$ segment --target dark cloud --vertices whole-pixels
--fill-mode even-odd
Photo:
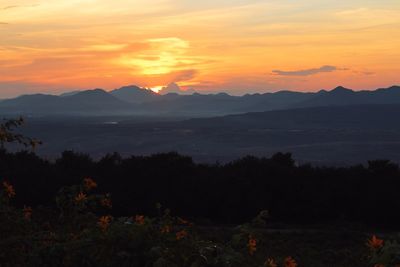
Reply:
[[[367,71],[362,73],[365,75],[373,75],[376,73]]]
[[[353,70],[352,73],[360,75],[365,75],[367,76],[374,75],[377,73],[366,70]]]
[[[33,4],[31,5],[12,5],[1,7],[0,6],[0,10],[8,10],[17,8],[26,7],[35,7],[40,5],[38,4]]]
[[[320,73],[333,72],[339,70],[337,67],[328,65],[326,65],[319,68],[308,69],[302,70],[289,71],[275,70],[271,71],[276,75],[285,76],[305,76],[314,75]]]
[[[2,10],[6,10],[21,7],[17,5],[9,5],[11,6],[6,6],[1,8]]]

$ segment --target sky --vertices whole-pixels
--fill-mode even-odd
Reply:
[[[271,92],[281,90],[316,91],[322,89],[330,89],[340,85],[357,90],[386,87],[400,83],[400,0],[200,0],[0,0],[0,98],[32,93],[56,93],[80,89],[103,88],[108,90],[132,84],[157,90],[169,84],[178,85],[181,89],[208,93],[224,91],[236,95],[259,92]]]

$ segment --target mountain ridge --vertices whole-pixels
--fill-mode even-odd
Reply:
[[[0,102],[0,111],[7,114],[29,114],[33,115],[60,114],[73,114],[77,115],[81,113],[85,115],[110,114],[169,116],[204,117],[252,112],[257,112],[308,107],[327,106],[359,105],[364,104],[400,104],[400,86],[395,85],[387,88],[380,88],[370,91],[356,91],[340,86],[328,91],[322,90],[314,92],[280,91],[271,93],[255,94],[248,94],[241,96],[233,96],[226,93],[206,94],[195,93],[190,95],[182,95],[174,93],[163,95],[158,94],[148,89],[131,85],[119,88],[108,92],[100,88],[89,90],[75,91],[57,96],[44,94],[23,95],[12,99],[7,99]]]

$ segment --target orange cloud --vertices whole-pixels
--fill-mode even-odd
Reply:
[[[279,70],[273,70],[272,72],[277,75],[286,76],[307,76],[314,75],[320,73],[333,72],[338,70],[338,68],[334,66],[326,65],[323,66],[319,68],[315,68],[300,70],[285,71]]]

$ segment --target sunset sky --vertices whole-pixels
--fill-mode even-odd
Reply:
[[[72,90],[98,88],[111,89],[131,84],[152,88],[158,88],[174,82],[185,90],[192,88],[200,92],[211,92],[224,91],[234,94],[275,91],[285,89],[307,91],[332,88],[341,85],[355,89],[369,89],[400,84],[400,0],[235,0],[22,0],[0,0],[0,98],[35,92],[55,93]]]

